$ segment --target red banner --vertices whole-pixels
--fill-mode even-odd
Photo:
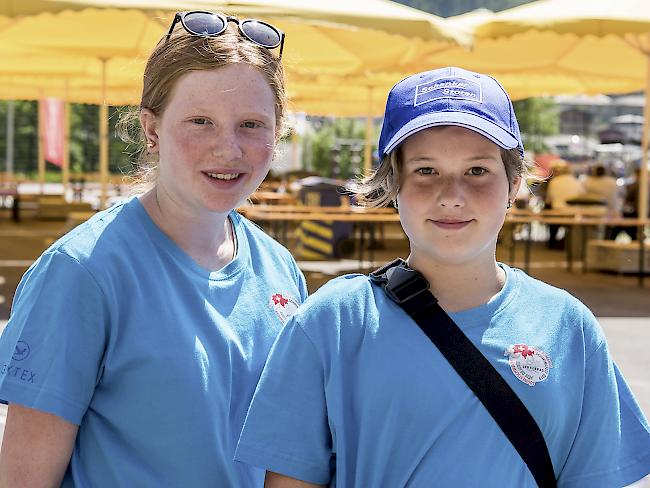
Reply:
[[[65,135],[64,128],[64,101],[53,98],[46,98],[40,101],[39,108],[39,116],[43,145],[44,159],[58,166],[62,166],[64,157],[64,139]]]

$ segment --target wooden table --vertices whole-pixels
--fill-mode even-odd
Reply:
[[[262,204],[257,205],[241,207],[236,210],[247,216],[249,212],[255,214],[264,212],[281,213],[296,213],[300,214],[311,213],[344,214],[357,215],[382,214],[387,215],[396,214],[395,209],[384,207],[377,208],[363,207],[351,205],[347,206],[320,206],[298,205],[288,205],[280,204],[276,205]]]
[[[13,186],[4,186],[0,188],[0,208],[9,208],[7,205],[7,200],[10,196],[12,203],[11,207],[12,213],[12,218],[15,222],[19,222],[20,218],[19,210],[20,200],[20,196],[18,192],[17,187]]]
[[[530,264],[531,238],[531,228],[533,222],[550,225],[551,224],[566,226],[569,230],[566,247],[567,253],[567,265],[571,272],[573,259],[571,238],[575,227],[602,226],[637,227],[638,231],[639,253],[639,286],[643,286],[645,273],[643,245],[645,238],[644,227],[650,224],[650,219],[580,215],[566,216],[555,216],[544,213],[527,215],[507,214],[505,223],[522,224],[527,227],[527,236],[525,246],[524,270],[528,272]],[[587,242],[586,234],[584,231],[581,236],[581,251],[584,258]],[[512,244],[511,253],[514,248],[514,238],[512,238]]]
[[[249,198],[253,203],[258,204],[283,205],[291,205],[296,204],[297,200],[296,196],[289,193],[283,193],[271,191],[255,191]]]
[[[366,235],[370,238],[374,234],[375,226],[387,223],[399,222],[399,215],[391,208],[371,208],[350,206],[330,207],[295,206],[281,208],[277,206],[271,206],[264,208],[254,206],[239,209],[246,217],[255,222],[281,223],[281,232],[274,232],[276,238],[286,245],[287,241],[287,226],[289,222],[316,221],[341,222],[349,222],[354,224],[359,235],[358,258],[360,269],[365,256]],[[369,256],[372,261],[375,255],[370,248]]]
[[[508,212],[508,216],[526,217],[533,216],[556,217],[573,217],[577,216],[584,217],[604,217],[608,211],[604,208],[588,207],[581,206],[583,207],[568,207],[553,209],[544,209],[537,213],[527,209],[523,209],[511,208]]]

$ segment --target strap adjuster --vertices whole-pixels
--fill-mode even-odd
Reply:
[[[398,258],[376,270],[369,274],[370,279],[375,283],[383,287],[388,297],[396,303],[400,305],[429,290],[429,284],[425,277],[419,272],[409,267],[404,259]],[[432,296],[435,304],[437,300]]]
[[[394,267],[398,266],[402,266],[407,267],[406,263],[402,258],[398,258],[369,273],[369,277],[371,281],[383,287],[388,281],[387,274],[388,270]]]
[[[384,287],[387,295],[396,303],[400,305],[429,290],[429,283],[420,272],[407,267],[400,266],[396,266],[386,271],[387,282]]]

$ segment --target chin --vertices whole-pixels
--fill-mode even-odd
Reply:
[[[479,261],[483,255],[480,251],[465,249],[461,249],[456,245],[450,243],[444,251],[441,251],[439,246],[437,252],[432,252],[428,249],[424,250],[412,250],[411,255],[415,254],[417,260],[428,261],[432,263],[436,263],[443,266],[461,266],[477,262],[477,258]]]
[[[201,206],[208,212],[213,213],[226,214],[238,207],[240,203],[233,200],[221,200],[211,199],[213,200],[203,201]]]

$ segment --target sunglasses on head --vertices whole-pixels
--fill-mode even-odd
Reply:
[[[204,11],[189,11],[185,12],[177,12],[166,37],[166,42],[168,41],[176,24],[180,21],[185,30],[192,35],[206,37],[215,37],[226,31],[229,22],[237,23],[240,34],[250,41],[268,49],[280,48],[279,57],[282,58],[283,47],[285,35],[282,31],[268,23],[259,20],[251,19],[240,20],[232,16],[225,16],[221,14]]]

